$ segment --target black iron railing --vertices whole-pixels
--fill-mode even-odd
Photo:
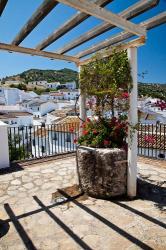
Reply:
[[[26,160],[31,159],[36,159],[44,157],[53,156],[59,154],[74,152],[76,151],[76,146],[75,139],[78,138],[79,132],[79,123],[70,123],[68,124],[56,124],[36,126],[30,126],[10,127],[8,128],[9,148],[10,161]],[[156,125],[148,124],[139,124],[138,135],[138,155],[166,159],[166,124],[160,124]]]
[[[75,140],[78,136],[79,130],[79,123],[70,123],[68,124],[56,124],[46,125],[44,124],[40,126],[29,126],[9,127],[8,130],[9,149],[10,161],[26,160],[30,159],[34,159],[51,156],[64,153],[74,152],[76,149]]]
[[[166,124],[155,124],[157,125],[149,124],[139,124],[138,135],[138,155],[142,155],[144,156],[158,158],[162,159],[166,159]]]

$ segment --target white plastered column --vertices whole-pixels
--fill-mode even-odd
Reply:
[[[80,112],[80,116],[81,120],[85,121],[86,119],[86,97],[83,93],[82,94],[80,89],[80,91],[80,107],[79,108]],[[81,67],[80,65],[78,68],[79,73],[80,73]]]
[[[132,129],[132,127],[129,127],[128,144],[128,164],[127,185],[127,194],[130,198],[134,198],[136,196],[137,190],[137,131]],[[137,48],[135,47],[133,48],[129,48],[128,51],[128,56],[130,64],[131,70],[131,74],[133,82],[133,87],[130,96],[130,105],[128,118],[131,125],[134,126],[138,123],[137,104],[137,95],[138,91],[137,88]]]
[[[1,121],[0,122],[0,169],[9,167],[10,166],[9,159],[9,155],[8,138],[8,125]]]

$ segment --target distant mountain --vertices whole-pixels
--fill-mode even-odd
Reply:
[[[30,81],[40,81],[45,80],[49,82],[59,81],[62,84],[66,82],[74,81],[78,82],[78,72],[71,69],[63,68],[65,69],[57,70],[48,70],[32,69],[25,71],[19,74],[13,76],[9,76],[2,79],[2,81],[11,80],[20,80],[25,83],[27,83]]]
[[[152,83],[139,83],[138,86],[138,90],[139,96],[148,96],[154,98],[158,98],[163,100],[166,101],[166,84]]]

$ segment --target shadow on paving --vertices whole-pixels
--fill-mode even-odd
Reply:
[[[7,234],[9,230],[10,227],[8,222],[4,221],[0,219],[0,238],[1,238]]]
[[[107,219],[103,217],[78,201],[77,198],[81,197],[82,193],[75,196],[71,196],[62,190],[59,189],[58,191],[60,195],[62,195],[65,199],[65,200],[46,206],[37,196],[33,196],[34,199],[40,207],[40,208],[28,212],[20,215],[16,216],[13,211],[9,204],[5,204],[4,207],[9,217],[4,223],[12,222],[15,228],[23,242],[26,248],[30,250],[35,250],[37,249],[24,228],[19,221],[19,219],[27,217],[44,211],[51,219],[67,233],[69,237],[71,237],[82,249],[91,250],[93,249],[85,242],[62,221],[50,209],[57,206],[65,204],[69,202],[72,202],[81,209],[95,218],[107,226],[112,230],[113,230],[121,236],[127,239],[134,244],[142,249],[146,249],[150,250],[152,248],[134,236],[130,234]],[[146,214],[121,202],[122,199],[114,200],[108,200],[111,202],[126,209],[135,214],[144,218],[161,227],[166,228],[166,225],[162,222]]]
[[[22,164],[16,163],[11,163],[10,167],[6,168],[4,168],[0,169],[0,175],[8,174],[14,172],[16,172],[24,170],[24,168],[20,165]]]
[[[145,180],[139,179],[138,180],[138,197],[142,199],[152,201],[154,202],[156,207],[158,208],[162,211],[164,211],[164,207],[166,206],[166,188],[158,185],[153,184]]]

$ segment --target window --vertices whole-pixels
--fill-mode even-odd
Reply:
[[[71,142],[71,134],[67,133],[66,138],[66,142]]]

